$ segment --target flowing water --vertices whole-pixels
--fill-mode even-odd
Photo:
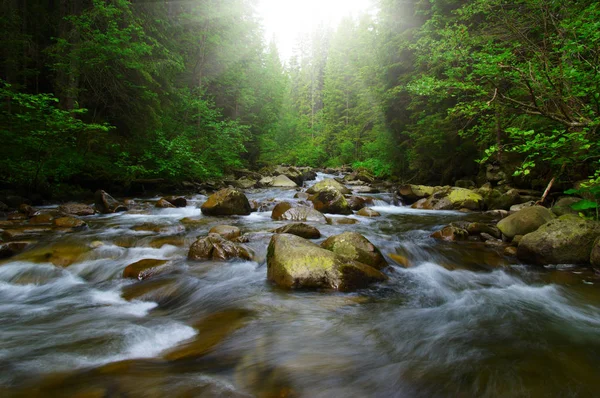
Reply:
[[[350,230],[362,233],[378,247],[389,260],[388,281],[353,293],[278,290],[266,281],[266,249],[273,229],[286,223],[271,220],[269,207],[248,216],[219,218],[203,216],[198,207],[207,197],[199,195],[189,199],[186,209],[158,209],[151,206],[159,198],[137,199],[139,209],[119,214],[84,217],[90,228],[80,232],[52,236],[21,255],[0,263],[0,396],[121,397],[205,396],[316,397],[499,397],[600,396],[600,281],[586,270],[572,268],[542,269],[518,263],[479,243],[443,243],[429,238],[431,232],[450,222],[460,220],[487,220],[483,214],[416,210],[394,205],[390,195],[380,194],[374,207],[383,216],[376,218],[351,217],[359,221],[352,225],[315,225],[325,237]],[[249,247],[254,251],[257,261],[195,262],[186,260],[188,246],[213,226],[224,223],[237,226],[250,235]],[[126,265],[146,258],[170,260],[169,271],[144,281],[121,278]],[[296,190],[268,189],[247,192],[248,198],[267,203],[292,199]],[[411,262],[410,269],[397,265],[388,255],[397,253]],[[62,252],[70,255],[67,268],[51,264]]]

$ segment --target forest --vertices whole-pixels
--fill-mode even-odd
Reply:
[[[265,40],[254,0],[151,1],[127,0],[1,0],[0,133],[0,188],[42,193],[50,197],[59,192],[100,186],[108,181],[126,185],[138,179],[164,178],[174,181],[217,179],[238,168],[259,169],[279,164],[318,167],[362,166],[378,176],[405,182],[447,184],[462,178],[475,178],[492,166],[500,167],[519,185],[542,188],[553,178],[567,185],[579,180],[600,179],[600,4],[594,0],[374,0],[372,11],[355,18],[346,18],[335,28],[324,26],[299,40],[292,58],[281,60],[275,42]]]

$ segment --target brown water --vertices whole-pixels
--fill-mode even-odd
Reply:
[[[360,222],[353,225],[316,225],[325,237],[348,230],[361,232],[386,254],[402,254],[414,265],[408,269],[395,265],[386,270],[390,281],[353,293],[283,291],[267,283],[265,257],[271,229],[286,224],[270,220],[270,210],[243,217],[214,218],[202,216],[198,207],[206,197],[195,196],[184,209],[156,209],[151,206],[157,198],[137,201],[142,209],[113,215],[87,217],[89,230],[66,235],[54,235],[20,256],[0,263],[0,396],[121,397],[207,396],[310,397],[600,397],[600,281],[589,271],[564,266],[557,269],[536,268],[519,263],[479,244],[442,243],[429,238],[430,232],[454,220],[485,220],[483,215],[435,211],[418,211],[389,204],[391,198],[380,194],[376,208],[383,216],[371,219],[354,216]],[[252,234],[250,245],[258,261],[192,262],[185,259],[190,244],[214,225],[227,223]],[[143,258],[169,259],[173,263],[170,271],[142,282],[121,278],[124,267]],[[295,191],[270,189],[248,192],[249,199],[291,199]],[[54,266],[44,253],[70,253],[69,267]],[[179,222],[186,217],[197,219],[193,225]],[[156,231],[144,231],[149,223]]]

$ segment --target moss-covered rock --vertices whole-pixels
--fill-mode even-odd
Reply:
[[[303,223],[292,223],[279,228],[274,231],[276,233],[283,234],[285,233],[294,235],[299,236],[306,239],[318,239],[321,235],[320,231],[316,228],[310,225]]]
[[[590,256],[590,264],[595,267],[600,267],[600,237],[594,241],[594,242]]]
[[[458,209],[481,210],[484,204],[483,197],[479,194],[471,190],[467,189],[454,187],[450,189],[450,191],[447,197],[450,203],[449,204],[450,208],[444,205],[442,209],[441,203],[434,207],[434,209],[445,210],[454,209]]]
[[[239,190],[230,188],[226,188],[218,191],[209,197],[207,201],[200,207],[203,214],[214,216],[229,215],[247,215],[251,213],[251,206],[246,196]]]
[[[525,235],[536,230],[541,226],[554,219],[555,215],[547,208],[540,206],[532,206],[521,210],[516,213],[512,214],[498,222],[497,226],[500,230],[507,238],[511,239],[516,235]]]
[[[318,191],[308,199],[312,201],[316,210],[322,213],[339,214],[352,214],[352,210],[350,207],[343,194],[333,188],[329,188]]]
[[[426,198],[430,196],[440,188],[430,186],[409,184],[401,186],[398,190],[398,195],[408,203],[412,203],[421,199]]]
[[[556,216],[560,216],[568,214],[578,215],[577,211],[572,209],[571,206],[577,202],[581,201],[581,198],[571,197],[563,197],[556,201],[555,205],[550,209]]]
[[[337,191],[342,194],[351,194],[351,190],[344,186],[344,185],[333,179],[324,179],[318,182],[307,190],[307,193],[311,194],[315,194],[324,190],[328,190],[332,189]]]
[[[517,254],[519,259],[539,265],[552,264],[589,264],[594,243],[600,235],[600,223],[583,219],[577,216],[566,215],[540,226],[536,231],[526,234],[519,243]]]
[[[385,280],[386,276],[374,268],[362,263],[345,259],[331,251],[322,248],[298,236],[287,234],[275,234],[271,239],[267,254],[267,276],[269,280],[284,288],[327,288],[348,291],[364,287],[373,282]]]
[[[344,233],[330,237],[320,244],[322,248],[332,251],[345,259],[361,262],[377,269],[383,269],[388,265],[382,254],[369,240],[359,233],[353,232],[344,232]]]

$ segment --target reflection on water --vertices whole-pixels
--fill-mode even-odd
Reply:
[[[5,396],[138,396],[149,397],[176,396],[345,397],[600,396],[600,380],[597,376],[600,363],[600,296],[596,274],[578,269],[546,270],[519,264],[477,243],[440,243],[428,237],[434,229],[456,220],[485,220],[485,215],[414,210],[392,205],[390,195],[379,194],[374,208],[383,216],[374,219],[355,216],[357,224],[314,224],[325,237],[347,230],[361,232],[386,254],[398,254],[410,260],[411,268],[398,267],[389,256],[388,282],[354,293],[282,291],[267,283],[264,259],[271,230],[286,223],[271,220],[269,211],[222,219],[202,216],[197,207],[206,197],[194,197],[184,209],[155,209],[151,201],[138,200],[138,210],[116,215],[86,217],[90,229],[70,235],[57,236],[0,265],[0,395]],[[188,245],[219,222],[235,225],[251,235],[249,245],[259,261],[191,262],[186,259]],[[125,280],[120,276],[127,265],[146,258],[170,260],[170,271],[144,281]],[[295,190],[252,190],[248,195],[253,201],[294,200]],[[194,218],[195,223],[180,223],[183,218]]]

